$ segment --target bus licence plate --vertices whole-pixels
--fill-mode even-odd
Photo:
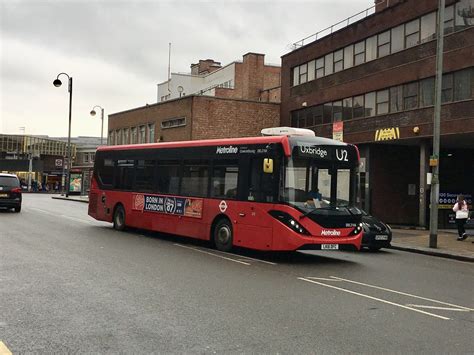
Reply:
[[[388,235],[376,235],[375,238],[375,240],[388,240]]]
[[[337,250],[339,249],[339,245],[337,244],[322,244],[321,246],[321,250]]]

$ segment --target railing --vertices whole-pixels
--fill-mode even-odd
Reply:
[[[296,42],[291,45],[291,50],[295,50],[307,44],[318,40],[333,33],[334,32],[346,27],[353,23],[363,19],[375,13],[375,5],[339,22],[328,27],[316,33],[304,38],[301,40]]]

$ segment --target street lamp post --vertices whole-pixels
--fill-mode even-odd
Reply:
[[[430,225],[429,246],[431,248],[437,248],[438,226],[438,210],[439,188],[439,162],[440,140],[440,121],[442,89],[443,58],[444,36],[444,20],[445,0],[439,0],[438,9],[437,32],[436,72],[435,93],[435,101],[433,125],[433,153],[430,164],[433,166],[432,172],[431,193]]]
[[[98,105],[97,105],[93,107],[90,113],[91,116],[95,116],[96,114],[95,108],[100,108],[101,110],[101,122],[102,120],[101,127],[101,145],[103,145],[103,134],[104,116],[104,108]]]
[[[72,107],[72,100],[73,82],[73,78],[66,73],[61,73],[57,75],[57,78],[53,82],[54,87],[60,87],[63,83],[59,80],[59,76],[65,75],[68,77],[69,107],[69,115],[68,134],[67,159],[66,180],[65,184],[66,186],[66,197],[69,197],[70,172],[70,170],[72,161],[71,156],[71,129]]]

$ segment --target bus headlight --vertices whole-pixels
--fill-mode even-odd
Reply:
[[[270,215],[278,220],[294,231],[299,234],[306,235],[310,235],[310,233],[299,223],[290,215],[287,213],[281,211],[273,210],[272,210],[268,212]]]
[[[359,223],[349,235],[350,236],[358,235],[359,233],[363,231],[363,224],[361,223]]]

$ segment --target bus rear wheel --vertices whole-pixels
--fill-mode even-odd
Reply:
[[[113,221],[113,226],[115,230],[122,231],[125,229],[125,211],[122,205],[118,205],[115,210],[114,212]]]
[[[221,251],[228,252],[232,249],[233,245],[233,233],[232,226],[229,220],[225,219],[220,219],[217,223],[214,229],[214,234],[213,238],[216,249]]]

